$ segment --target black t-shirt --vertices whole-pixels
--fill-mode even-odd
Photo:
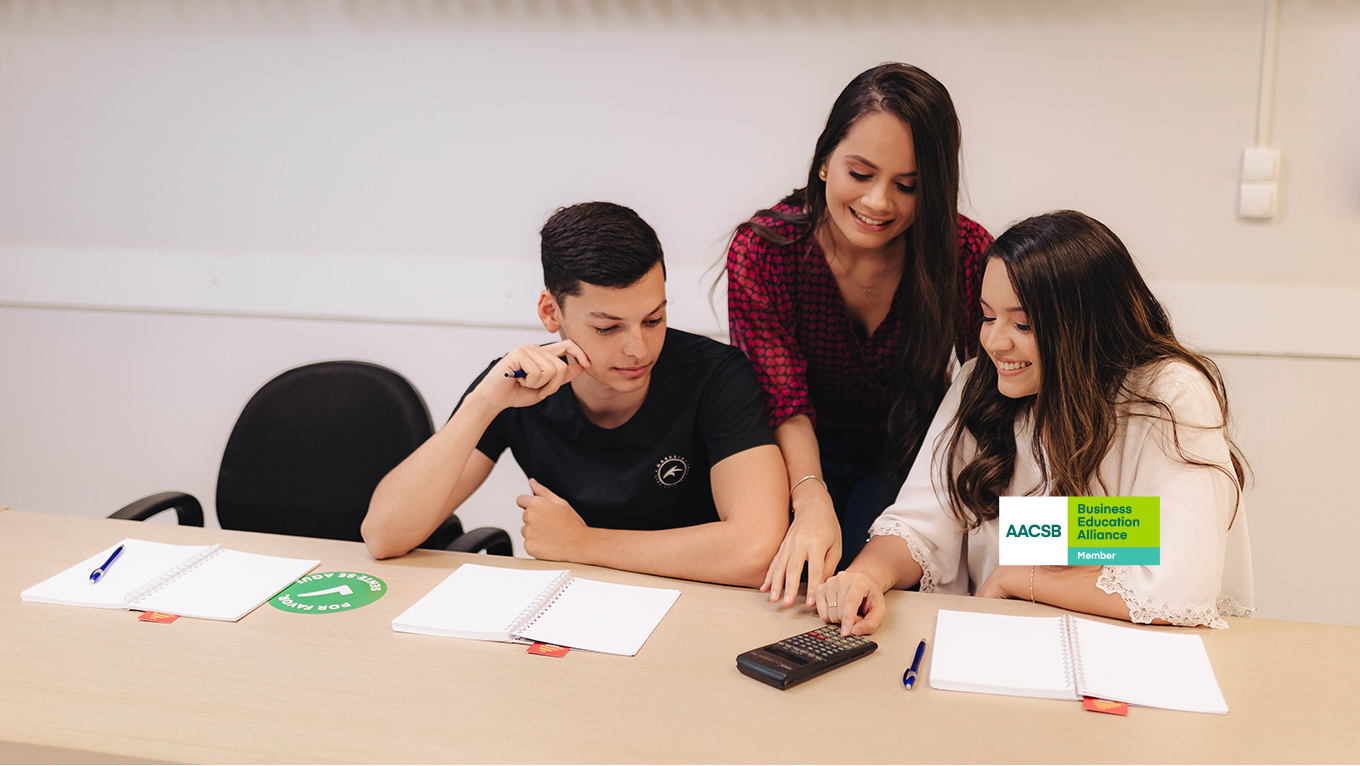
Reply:
[[[763,396],[751,365],[741,351],[708,338],[668,328],[662,351],[654,367],[644,403],[629,421],[614,429],[599,428],[586,417],[569,385],[564,387],[537,405],[501,411],[478,442],[477,449],[495,461],[507,447],[526,474],[571,504],[589,527],[654,531],[718,521],[710,483],[710,468],[727,457],[757,446],[776,443],[765,413]],[[469,393],[495,365],[495,361],[468,388]]]

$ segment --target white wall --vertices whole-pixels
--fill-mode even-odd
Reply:
[[[854,74],[885,59],[918,63],[950,87],[964,126],[965,210],[998,234],[1010,220],[1056,207],[1075,207],[1104,220],[1123,237],[1170,305],[1181,332],[1215,355],[1228,376],[1243,443],[1259,480],[1248,497],[1262,616],[1360,624],[1360,604],[1343,590],[1360,520],[1344,511],[1359,407],[1360,343],[1348,313],[1360,294],[1360,17],[1360,4],[1325,0],[1281,0],[1272,137],[1283,157],[1280,216],[1265,223],[1235,217],[1240,151],[1255,144],[1266,0],[1039,1],[751,0],[196,0],[0,0],[0,506],[99,516],[145,493],[174,487],[197,493],[211,513],[216,464],[237,411],[258,385],[285,368],[325,358],[368,358],[408,375],[441,419],[486,360],[543,332],[534,328],[536,229],[555,207],[592,198],[631,204],[659,230],[671,268],[672,324],[720,334],[700,282],[733,225],[798,185],[832,99]],[[463,513],[466,523],[517,526],[513,500],[523,476],[506,461]]]

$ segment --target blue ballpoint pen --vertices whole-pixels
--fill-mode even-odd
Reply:
[[[90,574],[90,581],[92,584],[98,581],[104,575],[106,571],[118,557],[122,553],[124,546],[120,544],[112,553],[108,559],[99,567]]]
[[[903,680],[903,684],[908,690],[912,689],[918,673],[920,664],[926,647],[926,642],[923,638],[920,642],[916,651],[911,667],[904,673]]]
[[[513,370],[515,371],[505,373],[504,376],[508,378],[523,378],[527,377],[527,373],[523,370]]]

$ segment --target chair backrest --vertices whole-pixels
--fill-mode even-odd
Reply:
[[[374,490],[382,477],[434,433],[427,405],[412,385],[398,373],[378,365],[351,361],[332,361],[306,365],[284,372],[263,386],[243,408],[225,448],[217,484],[217,514],[222,528],[359,541],[361,522]]]

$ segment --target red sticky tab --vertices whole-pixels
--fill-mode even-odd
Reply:
[[[559,646],[536,642],[528,648],[527,653],[544,656],[560,657],[564,656],[570,651],[568,647]]]
[[[171,623],[180,618],[178,615],[169,614],[160,612],[148,611],[141,614],[138,619],[142,621],[162,623]]]
[[[1083,697],[1083,706],[1087,711],[1127,716],[1128,714],[1128,703],[1109,701],[1091,697]]]

